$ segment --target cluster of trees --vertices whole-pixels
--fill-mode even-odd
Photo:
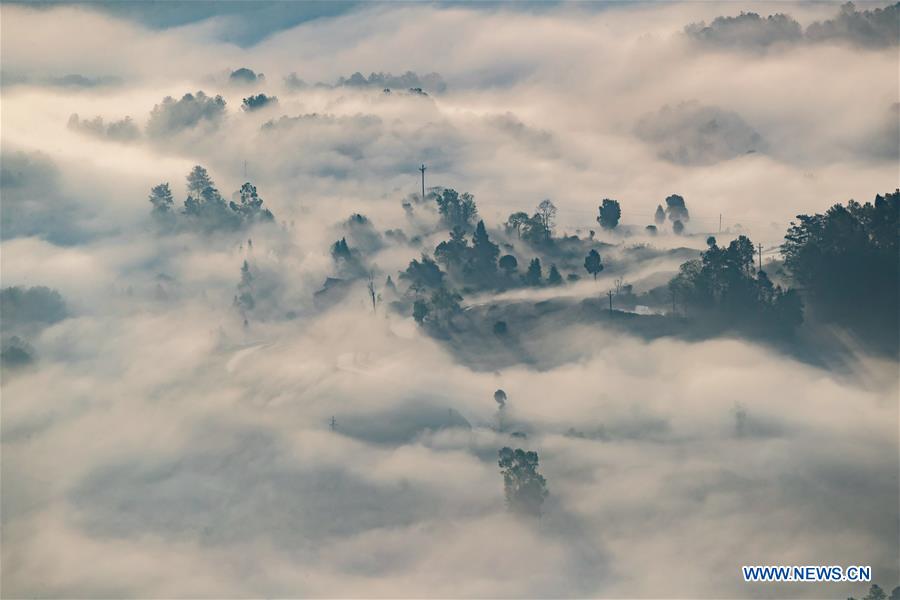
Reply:
[[[518,238],[523,240],[533,246],[539,247],[551,245],[557,209],[550,199],[545,199],[538,205],[534,214],[530,216],[525,212],[516,212],[511,214],[504,225],[508,234],[515,233]]]
[[[836,204],[823,214],[799,215],[787,231],[782,249],[785,267],[794,281],[801,286],[805,297],[817,319],[842,326],[858,334],[861,338],[882,348],[896,352],[898,348],[898,300],[900,281],[898,277],[898,231],[900,227],[900,189],[892,193],[876,196],[873,202],[862,204],[851,200],[846,206]]]
[[[504,480],[504,489],[507,506],[510,510],[518,514],[536,517],[540,516],[543,503],[548,495],[546,480],[538,471],[539,458],[536,452],[506,447],[499,450],[499,459],[498,463]]]
[[[256,95],[252,95],[243,99],[242,104],[242,110],[248,112],[260,109],[268,106],[272,106],[278,103],[277,97],[273,96],[267,96],[264,92]]]
[[[473,196],[469,193],[460,194],[456,191],[448,188],[438,191],[435,198],[443,224],[450,230],[459,229],[465,232],[472,229],[478,214],[477,207]]]
[[[179,224],[179,217],[185,223],[205,231],[226,230],[235,230],[254,223],[275,221],[272,213],[263,206],[263,199],[258,195],[257,188],[249,182],[244,183],[238,192],[233,195],[234,200],[226,202],[214,184],[206,169],[199,165],[194,167],[187,177],[187,197],[182,211],[176,212],[174,208],[174,199],[168,183],[162,183],[152,188],[148,199],[152,206],[153,217],[163,226],[169,228]]]
[[[750,239],[745,236],[740,236],[725,247],[719,247],[713,237],[707,238],[708,249],[701,254],[701,258],[689,261],[681,265],[678,275],[670,281],[669,287],[674,307],[680,304],[684,312],[717,320],[721,324],[733,325],[740,328],[749,326],[771,328],[779,332],[790,333],[803,322],[803,307],[799,296],[795,290],[786,290],[772,283],[765,271],[754,269],[754,247]]]
[[[684,232],[685,224],[691,219],[683,197],[674,193],[665,199],[666,206],[665,210],[662,205],[658,205],[654,215],[655,225],[650,225],[646,228],[649,233],[655,234],[660,226],[665,223],[667,219],[672,222],[672,229],[675,234],[679,235]]]

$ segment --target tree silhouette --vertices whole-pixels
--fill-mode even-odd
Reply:
[[[548,274],[548,278],[547,280],[548,284],[552,286],[561,285],[563,281],[561,276],[555,264],[551,264],[550,270]]]
[[[539,203],[536,214],[538,215],[545,229],[552,234],[553,229],[555,225],[555,218],[557,213],[557,209],[550,199],[545,199]]]
[[[654,218],[656,225],[660,225],[664,222],[666,218],[666,214],[662,206],[663,205],[658,205],[658,206],[655,212]]]
[[[665,200],[666,204],[666,213],[670,221],[675,222],[681,220],[682,224],[688,222],[690,217],[683,197],[676,194],[668,196]]]
[[[595,249],[591,249],[585,259],[584,266],[587,272],[594,276],[595,281],[598,274],[603,271],[604,267],[602,264],[600,255]]]
[[[521,237],[522,230],[529,220],[528,214],[524,212],[515,212],[509,216],[505,226],[507,233],[516,232],[517,237]]]
[[[526,284],[532,286],[540,286],[542,282],[542,272],[541,263],[539,258],[533,258],[530,263],[524,278]]]
[[[536,452],[504,447],[498,452],[499,458],[498,464],[504,479],[504,489],[507,506],[514,513],[535,517],[540,517],[543,503],[548,494],[545,478],[537,472],[539,460]]]
[[[512,276],[516,272],[518,264],[516,258],[512,255],[507,254],[501,257],[498,264],[501,270],[508,276]]]
[[[599,215],[597,218],[598,223],[605,229],[611,230],[617,227],[621,216],[621,209],[618,201],[610,199],[603,199],[602,203],[599,208]]]
[[[898,247],[898,228],[900,224],[900,190],[883,196],[877,195],[872,203],[860,204],[852,200],[845,206],[837,204],[823,214],[799,215],[788,230],[781,248],[785,266],[794,281],[800,284],[817,318],[843,327],[856,334],[868,344],[894,353],[898,352],[898,296],[900,288],[897,265]]]

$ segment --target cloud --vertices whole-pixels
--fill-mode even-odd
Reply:
[[[634,129],[637,136],[656,147],[659,156],[667,161],[684,165],[707,165],[735,158],[746,154],[765,150],[766,145],[760,134],[747,124],[737,113],[712,106],[704,106],[695,101],[671,106],[665,106],[656,113],[643,116]]]
[[[27,73],[31,84],[3,86],[2,265],[4,287],[58,289],[67,311],[3,346],[37,359],[2,382],[3,596],[20,597],[418,596],[423,597],[742,597],[741,563],[870,564],[889,586],[897,577],[897,361],[870,356],[832,331],[812,332],[813,357],[733,337],[703,339],[605,321],[605,292],[620,277],[639,294],[656,290],[714,234],[726,244],[739,223],[767,250],[781,242],[789,218],[896,188],[895,146],[886,125],[896,121],[896,53],[844,43],[769,43],[768,19],[743,19],[741,41],[766,52],[717,52],[683,34],[683,26],[754,6],[693,3],[633,5],[406,5],[119,3],[100,6],[3,5],[3,73]],[[422,163],[427,185],[472,192],[491,239],[525,263],[542,252],[499,230],[507,216],[550,197],[559,208],[557,233],[594,230],[606,269],[596,282],[583,271],[583,239],[552,260],[585,279],[556,288],[465,295],[467,336],[436,340],[391,305],[405,292],[396,272],[447,237],[427,203],[405,212],[402,203],[420,191]],[[225,198],[250,180],[277,222],[205,232],[189,227],[159,232],[146,199],[152,187],[168,181],[177,211],[183,208],[185,175],[198,163],[208,166]],[[541,521],[519,520],[505,510],[497,450],[507,445],[536,451],[550,492]],[[691,212],[690,235],[601,232],[594,221],[601,198],[620,200],[623,230],[639,233],[673,192],[683,195]],[[364,277],[315,302],[324,281],[341,276],[329,247],[344,236],[373,274],[374,311]],[[759,593],[778,596],[860,595],[858,585],[771,586]],[[120,84],[67,88],[33,83],[71,74],[121,77]],[[127,144],[109,144],[110,123],[127,113],[148,135]],[[425,96],[381,90],[423,81],[438,72],[447,90]],[[833,6],[793,4],[790,17],[803,24],[832,18]],[[252,90],[231,85],[227,76],[239,64],[267,74]],[[228,111],[250,93],[279,99],[263,111]],[[287,75],[328,83],[363,72],[366,85],[296,85]],[[254,307],[235,306],[246,261]],[[490,327],[503,311],[515,314],[505,338]],[[502,421],[493,393],[507,393]],[[67,129],[72,113],[93,117]]]

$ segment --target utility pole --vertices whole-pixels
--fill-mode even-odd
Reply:
[[[332,416],[330,422],[330,427],[331,431],[335,431],[336,427],[336,421],[334,416]]]
[[[613,309],[612,299],[613,297],[613,292],[612,290],[608,290],[607,295],[608,293],[609,301],[609,308],[610,314],[612,317]]]
[[[760,243],[758,244],[759,258],[759,271],[762,271],[762,244]]]
[[[425,175],[426,167],[423,163],[419,169],[421,172],[421,178],[422,198],[423,203],[425,199]]]

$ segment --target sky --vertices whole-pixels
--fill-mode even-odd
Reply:
[[[313,295],[336,270],[328,250],[354,212],[367,215],[380,235],[365,251],[380,283],[420,254],[412,245],[384,241],[398,228],[432,248],[440,239],[426,210],[410,218],[401,204],[420,188],[418,165],[426,164],[426,184],[471,192],[493,237],[509,214],[550,199],[558,206],[557,232],[588,236],[602,198],[618,199],[628,237],[597,231],[614,262],[634,243],[699,250],[710,233],[726,240],[747,233],[774,259],[790,220],[851,199],[866,201],[898,187],[898,57],[895,7],[862,27],[834,3],[337,3],[101,2],[0,4],[0,193],[0,276],[4,288],[46,286],[61,296],[66,316],[6,319],[2,334],[23,337],[38,359],[28,368],[4,371],[2,385],[2,596],[7,597],[669,597],[673,598],[840,597],[865,593],[861,584],[744,584],[738,570],[744,564],[864,564],[886,590],[898,583],[898,364],[855,347],[837,364],[815,364],[744,338],[647,340],[596,326],[567,323],[534,334],[536,364],[472,365],[383,303],[373,315],[361,282],[341,301],[323,307]],[[185,176],[197,163],[206,167],[225,198],[250,179],[276,221],[239,232],[159,231],[146,200],[152,186],[168,181],[179,207],[187,194]],[[506,511],[496,449],[515,442],[537,451],[550,494],[540,520],[521,519]],[[669,194],[682,194],[692,215],[685,236],[642,233]],[[258,306],[246,325],[234,304],[244,260],[254,273]],[[638,288],[673,275],[681,260],[651,262],[625,274]],[[508,393],[508,419],[528,437],[518,442],[498,428],[494,390]],[[564,295],[592,298],[612,284],[612,275],[567,286]],[[242,110],[242,99],[261,93],[278,99],[256,110]],[[763,19],[716,25],[715,18],[756,11]],[[355,73],[392,75],[371,85],[349,85]],[[548,293],[523,291],[507,297],[540,300]],[[240,67],[254,71],[252,81],[231,77]],[[886,3],[858,3],[856,9],[875,11]],[[766,16],[787,13],[797,27]],[[426,95],[406,90],[416,80]]]

